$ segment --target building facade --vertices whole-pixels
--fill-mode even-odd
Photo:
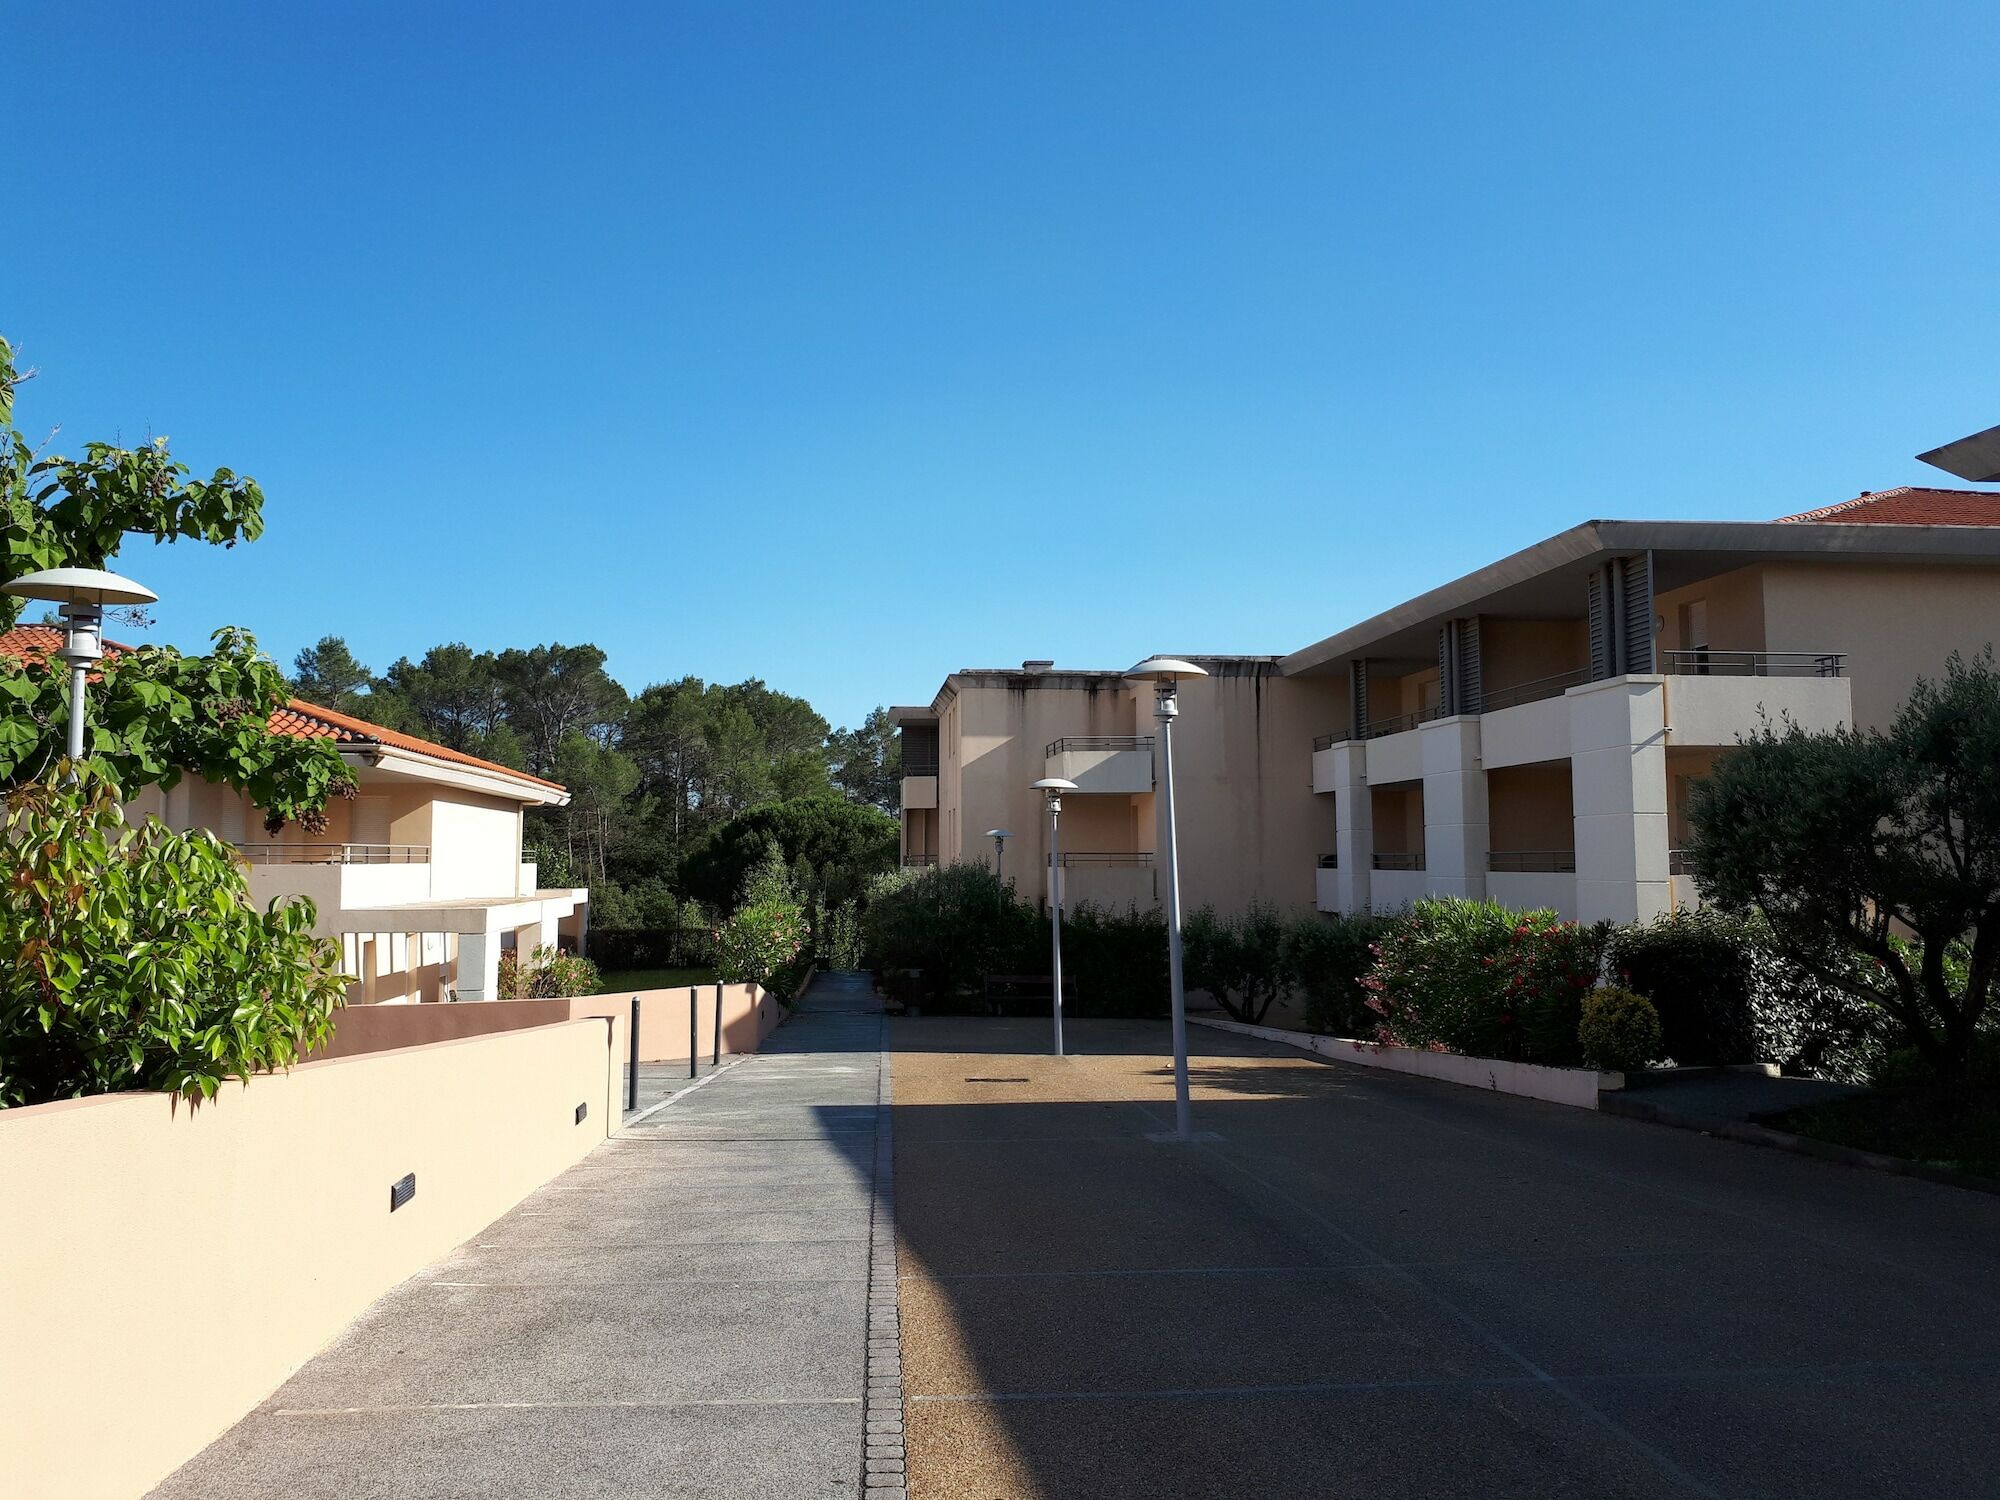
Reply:
[[[540,889],[535,865],[522,860],[523,817],[529,807],[566,805],[568,791],[552,782],[335,711],[293,699],[268,724],[273,733],[330,740],[357,777],[357,796],[329,802],[325,832],[311,835],[295,824],[267,834],[262,813],[242,791],[186,776],[172,788],[147,787],[131,800],[129,816],[154,816],[176,830],[206,829],[234,848],[246,864],[250,896],[260,907],[278,897],[309,896],[316,908],[315,933],[340,940],[351,1004],[498,999],[498,967],[503,950],[583,945],[588,929],[588,889]],[[25,625],[0,635],[0,655],[46,657],[61,643],[59,629]]]
[[[1489,896],[1516,908],[1548,907],[1577,920],[1637,921],[1700,900],[1678,857],[1687,837],[1688,791],[1732,745],[1767,724],[1886,726],[1919,677],[1940,675],[1949,656],[2000,643],[2000,494],[1903,488],[1769,523],[1589,521],[1281,658],[1195,658],[1217,675],[1184,686],[1175,744],[1185,897],[1231,909],[1255,900],[1332,912],[1390,911],[1424,895]],[[1035,777],[1064,774],[1086,788],[1064,802],[1064,849],[1127,856],[1119,882],[1074,870],[1069,899],[1154,900],[1155,763],[1149,697],[1115,674],[1069,673],[1031,662],[1020,672],[954,673],[927,709],[898,709],[909,770],[903,806],[906,860],[991,858],[980,831],[1005,825],[1020,838],[1021,872],[1047,863]]]

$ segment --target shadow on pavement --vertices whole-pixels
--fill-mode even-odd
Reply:
[[[1193,1036],[1196,1126],[1222,1136],[1211,1146],[1148,1141],[1172,1119],[1163,1024],[1073,1022],[1071,1058],[1047,1057],[1045,1023],[926,1018],[891,1023],[904,1360],[913,1497],[1476,1496],[1934,1496],[1988,1493],[2000,1448],[2000,1207],[1993,1199],[1473,1090],[1333,1065],[1222,1032]]]

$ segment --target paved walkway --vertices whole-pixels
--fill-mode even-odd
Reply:
[[[174,1500],[283,1496],[288,1500],[434,1500],[438,1497],[857,1497],[862,1491],[867,1324],[883,1022],[863,983],[823,979],[805,1010],[773,1035],[767,1053],[725,1068],[607,1143],[469,1243],[386,1296],[253,1414],[154,1492]],[[641,1078],[663,1097],[675,1069],[656,1068]],[[215,1310],[208,1336],[221,1336],[227,1310]]]
[[[1046,1058],[1046,1023],[922,1018],[890,1022],[911,1493],[918,1500],[1170,1500],[1174,1497],[1770,1497],[1990,1495],[2000,1468],[2000,1199],[1580,1111],[1313,1059],[1250,1039],[1197,1029],[1196,1125],[1222,1138],[1194,1147],[1146,1140],[1172,1120],[1163,1025],[1072,1022],[1070,1059]]]

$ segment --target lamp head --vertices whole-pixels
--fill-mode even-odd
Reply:
[[[1127,679],[1154,682],[1156,701],[1155,716],[1164,722],[1169,722],[1178,715],[1177,684],[1181,676],[1205,677],[1209,675],[1205,669],[1195,663],[1179,658],[1154,656],[1136,665],[1124,674]]]
[[[1052,812],[1059,811],[1061,806],[1061,796],[1065,792],[1078,790],[1078,786],[1074,781],[1063,778],[1044,778],[1031,783],[1031,788],[1044,791],[1048,806]]]
[[[158,595],[133,580],[99,569],[65,567],[29,573],[0,585],[0,592],[20,597],[100,609],[108,605],[139,605],[157,602]]]
[[[1012,836],[1010,831],[1003,828],[986,829],[985,835],[998,841],[1003,842]]]

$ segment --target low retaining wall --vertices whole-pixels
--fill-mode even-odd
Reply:
[[[641,1000],[640,1057],[647,1062],[685,1060],[688,1056],[688,1009],[691,999],[696,1012],[700,1056],[708,1056],[713,1048],[717,985],[559,999],[350,1006],[337,1013],[333,1041],[314,1056],[315,1060],[368,1054],[390,1049],[514,1030],[580,1018],[617,1016],[629,1018],[632,998]],[[754,1053],[783,1016],[780,1004],[755,984],[722,985],[723,1054]]]
[[[1420,1076],[1582,1108],[1597,1109],[1599,1090],[1623,1087],[1623,1074],[1580,1068],[1555,1067],[1421,1050],[1241,1023],[1232,1020],[1190,1016],[1189,1022],[1284,1044],[1338,1061]]]
[[[0,1368],[0,1495],[125,1500],[142,1494],[253,1408],[381,1294],[475,1233],[600,1144],[618,1119],[625,1023],[584,1019],[311,1063],[226,1088],[198,1110],[159,1094],[120,1094],[0,1111],[0,1196],[9,1220],[0,1242],[0,1322],[8,1352]],[[391,1185],[414,1172],[416,1195],[391,1213]],[[379,1007],[411,1011],[479,1009],[472,1005]]]

